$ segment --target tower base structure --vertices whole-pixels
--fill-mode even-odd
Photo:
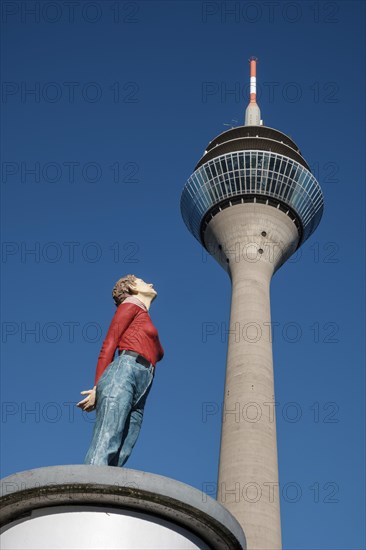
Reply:
[[[246,550],[246,541],[244,533],[235,518],[218,502],[196,489],[178,481],[154,474],[130,469],[107,466],[83,465],[63,465],[24,471],[1,480],[1,550],[57,550],[91,550],[95,549],[142,550],[176,550],[194,549],[207,550]]]
[[[209,252],[228,273],[232,284],[232,292],[223,411],[217,498],[238,520],[245,532],[248,546],[252,550],[281,550],[281,535],[278,468],[276,433],[276,415],[272,347],[272,331],[270,305],[270,284],[273,273],[296,251],[299,240],[298,230],[292,218],[278,208],[269,205],[251,202],[231,206],[217,213],[208,224],[205,233],[205,245]]]

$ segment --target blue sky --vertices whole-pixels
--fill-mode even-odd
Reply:
[[[228,328],[231,290],[228,276],[188,232],[180,216],[180,192],[209,141],[227,128],[223,123],[241,124],[247,102],[249,56],[258,56],[258,96],[264,123],[293,137],[318,178],[324,193],[325,211],[318,229],[297,254],[275,274],[271,287],[272,322],[276,324],[273,347],[275,378],[282,531],[284,550],[357,550],[366,547],[363,528],[365,440],[364,327],[364,61],[364,4],[360,2],[222,2],[176,1],[108,2],[79,2],[73,11],[62,2],[7,2],[2,4],[2,241],[2,476],[37,467],[82,463],[90,441],[94,418],[74,407],[82,390],[92,388],[98,354],[115,308],[110,293],[117,279],[130,272],[154,284],[159,293],[149,312],[165,349],[147,405],[141,434],[127,466],[175,478],[201,490],[217,481],[220,438],[220,413],[205,415],[208,404],[219,411],[223,396],[227,342],[224,331],[205,337],[205,322]]]

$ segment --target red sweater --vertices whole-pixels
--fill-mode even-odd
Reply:
[[[135,298],[132,299],[128,298],[119,305],[116,312],[113,317],[98,358],[94,385],[96,386],[100,377],[109,364],[113,361],[115,352],[117,348],[120,350],[126,349],[135,351],[142,355],[155,366],[158,361],[162,359],[164,355],[164,351],[160,343],[157,330],[152,322],[147,309],[144,304]],[[139,301],[141,305],[136,305]]]

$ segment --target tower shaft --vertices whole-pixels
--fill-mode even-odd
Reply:
[[[205,243],[211,253],[222,266],[229,265],[229,272],[232,284],[232,293],[223,412],[217,499],[239,520],[246,534],[248,550],[279,550],[281,546],[281,537],[275,406],[270,307],[270,283],[273,272],[295,251],[299,238],[297,228],[291,219],[283,212],[275,208],[253,202],[235,205],[220,212],[208,224],[205,234]]]

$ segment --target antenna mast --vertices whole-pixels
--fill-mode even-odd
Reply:
[[[245,125],[252,126],[257,126],[263,124],[261,120],[261,115],[259,107],[256,100],[256,68],[257,58],[252,56],[249,60],[250,66],[250,101],[246,109],[245,114]]]

